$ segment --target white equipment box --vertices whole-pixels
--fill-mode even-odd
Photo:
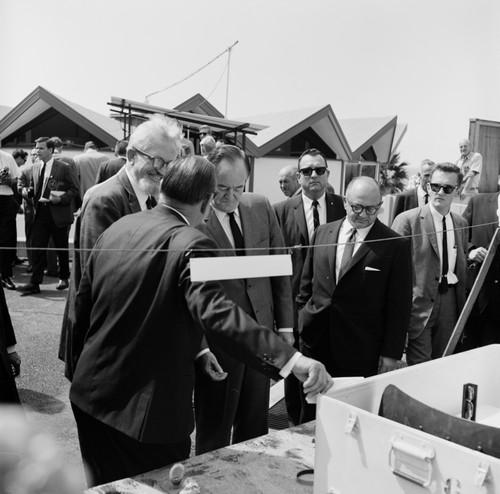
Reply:
[[[314,488],[314,494],[339,494],[446,493],[453,494],[500,493],[500,459],[485,454],[378,416],[382,395],[387,385],[393,384],[412,397],[438,410],[457,417],[461,417],[463,384],[470,383],[478,384],[476,415],[476,422],[500,428],[500,344],[485,347],[365,379],[360,383],[335,390],[335,385],[328,394],[319,397],[317,410]]]

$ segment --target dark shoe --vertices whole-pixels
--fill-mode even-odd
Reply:
[[[59,280],[59,282],[57,286],[56,287],[57,290],[63,290],[68,288],[69,286],[68,280]]]
[[[24,285],[19,287],[18,290],[22,292],[22,296],[36,294],[40,293],[40,289],[38,284],[30,283],[28,283]]]
[[[16,286],[10,277],[5,277],[7,278],[2,278],[2,280],[1,282],[3,287],[10,290],[16,290]]]
[[[18,257],[16,257],[13,262],[13,266],[18,265],[24,264],[25,260]]]
[[[51,277],[58,277],[58,273],[53,271],[45,270],[44,273],[44,275]]]

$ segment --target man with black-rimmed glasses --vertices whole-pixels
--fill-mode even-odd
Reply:
[[[100,235],[112,224],[123,216],[154,207],[158,198],[161,180],[168,164],[179,155],[181,146],[182,128],[177,121],[156,113],[136,128],[130,137],[127,152],[127,162],[119,172],[108,180],[89,189],[84,197],[80,215],[77,220],[75,231],[75,252],[73,266],[72,281],[63,319],[59,358],[65,360],[64,354],[70,350],[73,312],[74,299],[82,274],[91,251]],[[66,376],[71,379],[72,371],[66,363]]]
[[[467,222],[457,214],[450,211],[451,204],[460,189],[463,176],[458,167],[450,163],[441,163],[434,166],[427,188],[430,197],[429,204],[402,213],[395,218],[392,228],[402,235],[411,237],[414,270],[413,297],[406,358],[409,366],[442,356],[465,302],[467,234]]]
[[[297,309],[295,303],[295,299],[299,292],[302,270],[308,247],[311,243],[315,228],[319,225],[343,218],[345,214],[342,197],[327,191],[329,173],[327,159],[321,151],[313,148],[303,152],[298,161],[297,177],[301,190],[300,194],[274,205],[274,209],[283,234],[285,246],[303,246],[292,250],[293,273],[291,278],[292,294],[294,301],[294,325],[295,347],[299,348],[299,338],[297,320]],[[301,423],[301,416],[302,404],[299,382],[292,376],[285,380],[285,399],[287,407],[289,422],[294,425]]]
[[[395,369],[403,354],[410,314],[412,282],[410,243],[378,220],[377,215],[382,204],[382,199],[378,183],[372,178],[361,176],[353,179],[348,185],[344,204],[347,218],[319,226],[315,233],[314,241],[308,252],[303,270],[299,296],[297,297],[299,330],[302,342],[301,352],[320,360],[332,375],[337,377],[370,376]],[[315,419],[315,408],[308,404],[305,411],[307,420]]]

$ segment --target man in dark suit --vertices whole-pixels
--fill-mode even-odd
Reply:
[[[458,193],[462,180],[462,175],[458,167],[450,163],[441,163],[434,166],[427,188],[430,199],[429,204],[404,212],[395,218],[392,228],[401,235],[411,237],[412,257],[414,269],[413,298],[406,355],[407,365],[413,365],[442,356],[465,302],[466,268],[466,251],[467,247],[466,234],[467,222],[457,214],[450,211],[451,203]]]
[[[500,246],[494,257],[473,310],[469,317],[465,330],[465,337],[463,350],[500,342]],[[469,226],[468,238],[469,242],[469,251],[468,258],[473,262],[480,264],[484,261],[489,245],[498,226],[500,206],[500,194],[498,192],[472,196],[463,215]]]
[[[429,199],[429,194],[427,190],[427,186],[433,167],[435,163],[428,159],[426,159],[421,162],[420,169],[420,182],[417,188],[410,189],[395,196],[393,213],[392,217],[393,219],[402,212],[427,204]]]
[[[346,218],[318,227],[303,269],[300,293],[297,300],[299,309],[299,327],[304,353],[323,362],[332,376],[369,376],[394,369],[403,354],[411,309],[412,275],[410,244],[408,240],[401,237],[377,219],[377,213],[383,202],[377,182],[371,178],[362,176],[354,178],[348,185],[345,200]]]
[[[247,440],[268,433],[268,419],[270,382],[267,377],[229,356],[209,339],[209,347],[227,376],[224,380],[213,380],[211,376],[206,374],[202,365],[197,366],[195,393],[196,439],[196,453],[200,454],[229,445]],[[224,145],[215,149],[208,158],[216,167],[216,189],[210,211],[199,229],[215,242],[221,251],[220,256],[284,254],[276,249],[284,246],[282,236],[272,207],[264,196],[243,192],[249,174],[244,153],[236,146]],[[275,329],[285,341],[293,344],[293,316],[290,284],[286,276],[220,281],[228,296],[261,325]]]
[[[292,253],[293,272],[291,277],[292,295],[294,302],[294,346],[299,349],[299,338],[295,300],[299,292],[303,266],[307,251],[306,246],[310,245],[313,234],[317,225],[338,220],[345,216],[344,204],[341,197],[327,191],[329,171],[326,158],[318,149],[310,149],[303,152],[298,162],[297,175],[301,193],[275,205],[274,207],[281,229],[286,247],[301,246],[303,248],[293,248]],[[289,420],[294,425],[301,423],[301,413],[303,400],[301,396],[300,385],[293,375],[285,380],[285,399]],[[315,226],[314,201],[317,201],[318,220]]]
[[[154,115],[137,127],[130,137],[127,163],[119,172],[108,181],[90,188],[84,199],[80,214],[76,221],[74,242],[75,250],[70,290],[66,303],[63,319],[59,352],[59,358],[66,362],[65,376],[70,380],[73,373],[70,360],[64,356],[71,351],[71,338],[74,315],[74,301],[83,271],[91,251],[100,235],[112,224],[123,216],[151,208],[156,202],[159,192],[159,184],[168,163],[178,156],[182,129],[177,121],[160,115]]]
[[[123,139],[117,142],[115,146],[115,159],[106,161],[100,164],[96,179],[96,184],[102,183],[113,176],[116,175],[125,164],[127,160],[126,155],[128,144],[128,140]]]
[[[51,235],[57,250],[59,265],[59,282],[56,288],[61,290],[69,287],[69,257],[68,244],[69,228],[73,221],[73,212],[71,204],[78,193],[78,185],[75,177],[67,163],[53,159],[54,144],[52,140],[47,137],[42,137],[35,140],[39,163],[34,164],[28,195],[34,198],[35,216],[32,233],[32,245],[34,249],[32,256],[33,264],[33,270],[29,283],[19,288],[25,296],[40,293],[39,285],[43,282],[44,270],[46,263],[46,251]]]
[[[235,358],[276,379],[291,371],[305,381],[304,390],[313,394],[326,391],[331,385],[331,380],[322,365],[299,354],[268,328],[259,325],[227,297],[219,283],[191,281],[190,258],[210,256],[217,249],[213,242],[192,226],[201,222],[211,199],[215,184],[214,165],[200,157],[187,157],[175,161],[167,167],[162,184],[161,202],[155,209],[124,217],[111,226],[99,239],[88,261],[76,300],[75,346],[73,356],[76,366],[70,397],[78,429],[82,457],[89,470],[89,486],[134,475],[187,458],[190,451],[190,435],[193,429],[192,398],[194,375],[194,360],[200,346],[203,332]]]
[[[4,293],[3,287],[0,285],[0,404],[19,404],[20,402],[14,378],[19,375],[21,360],[16,351],[16,340]]]

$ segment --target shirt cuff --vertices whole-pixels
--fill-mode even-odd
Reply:
[[[281,377],[285,378],[289,376],[295,364],[302,355],[301,353],[297,351],[282,368],[279,373]]]
[[[16,352],[16,345],[12,345],[12,346],[7,347],[7,352],[8,354]]]
[[[203,355],[211,351],[210,350],[209,348],[208,348],[206,348],[202,350],[195,356],[195,360],[196,360]]]
[[[285,328],[278,328],[277,332],[280,333],[293,333],[293,329],[292,327],[288,328],[289,327]]]

